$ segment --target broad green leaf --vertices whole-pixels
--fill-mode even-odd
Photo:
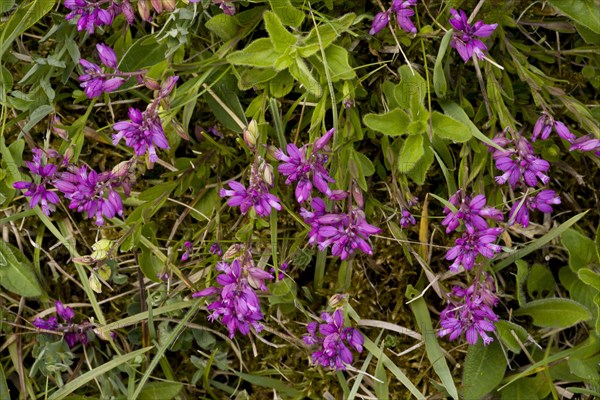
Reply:
[[[569,265],[574,272],[581,268],[588,266],[596,257],[595,244],[593,240],[585,236],[573,229],[568,229],[563,233],[561,235],[561,242],[567,250],[569,254]]]
[[[318,82],[313,76],[306,63],[301,58],[297,58],[295,63],[294,63],[289,67],[289,71],[292,76],[310,93],[317,97],[321,97],[322,93],[322,88]]]
[[[443,68],[443,60],[447,50],[448,45],[453,34],[453,32],[450,28],[446,33],[442,39],[437,55],[436,60],[434,65],[433,76],[433,82],[434,90],[437,96],[441,98],[445,97],[447,90],[447,84],[445,74]]]
[[[394,90],[394,96],[400,107],[407,110],[411,108],[412,99],[414,98],[418,103],[422,104],[425,98],[427,90],[427,85],[425,80],[416,72],[413,73],[408,65],[402,65],[399,69],[400,81],[396,86]]]
[[[287,49],[296,44],[297,38],[285,28],[276,14],[268,10],[263,16],[265,22],[265,26],[269,35],[269,37],[276,51],[280,53],[285,51]]]
[[[566,328],[581,322],[589,320],[592,316],[590,312],[582,305],[574,300],[563,298],[552,298],[548,299],[542,299],[529,302],[512,313],[516,316],[528,315],[532,317],[534,325],[541,327]]]
[[[416,164],[414,168],[407,175],[418,185],[423,185],[425,181],[428,171],[433,163],[434,159],[434,155],[432,150],[426,146],[424,154],[419,160]]]
[[[267,82],[274,78],[278,72],[273,69],[244,68],[240,74],[240,78],[238,81],[238,88],[241,90],[247,90],[252,88],[259,84]]]
[[[588,268],[582,268],[577,271],[578,278],[586,284],[592,287],[598,291],[600,291],[600,274]]]
[[[3,55],[10,47],[15,39],[51,11],[55,4],[55,0],[35,0],[28,2],[22,2],[14,13],[8,19],[8,20],[0,25],[0,59],[3,59]]]
[[[69,394],[109,371],[113,370],[121,365],[130,361],[142,355],[154,347],[150,346],[135,351],[118,356],[94,369],[83,374],[72,380],[71,380],[55,392],[50,395],[49,400],[55,400],[64,399]]]
[[[598,324],[600,324],[600,311],[598,302],[600,293],[592,287],[579,279],[578,274],[574,273],[569,267],[565,266],[559,270],[559,277],[561,284],[569,291],[569,298],[586,307],[586,309],[592,313],[593,319],[587,323],[593,327]],[[600,329],[598,331],[600,334]]]
[[[0,285],[9,291],[17,294],[23,297],[37,297],[43,294],[42,288],[35,273],[32,265],[28,259],[21,253],[19,249],[10,244],[0,240]]]
[[[331,81],[336,82],[340,80],[348,80],[353,78],[357,75],[349,64],[348,57],[348,51],[344,48],[340,46],[332,44],[325,49],[325,55],[327,62],[327,64],[331,72]]]
[[[163,266],[159,259],[155,256],[151,250],[144,246],[140,245],[141,250],[141,255],[139,261],[139,266],[145,277],[149,279],[154,282],[160,282],[159,274]]]
[[[272,67],[277,59],[280,55],[280,52],[276,51],[270,39],[268,38],[261,38],[252,42],[242,50],[231,53],[227,58],[227,61],[235,65],[240,65],[257,67],[262,68]]]
[[[598,4],[595,0],[579,0],[575,1],[571,0],[549,0],[549,3],[554,7],[578,23],[588,28],[597,34],[600,34],[600,28]]]
[[[398,171],[402,173],[406,173],[412,170],[417,164],[417,163],[425,153],[425,150],[423,146],[423,135],[410,135],[405,140],[399,155],[397,165]]]
[[[218,36],[222,39],[227,40],[232,39],[236,35],[238,28],[235,17],[222,13],[223,14],[218,14],[212,17],[205,23],[205,27]]]
[[[427,356],[434,370],[440,379],[444,387],[451,397],[458,400],[459,396],[452,375],[445,358],[441,347],[438,342],[437,336],[429,333],[434,332],[429,311],[423,296],[415,300],[410,301],[410,307],[415,317],[419,330],[422,334],[425,341],[425,345]],[[420,293],[410,285],[409,285],[406,291],[406,297],[409,299],[415,299]]]
[[[523,378],[509,385],[500,391],[501,396],[501,400],[525,400],[538,399],[537,386],[536,378]]]
[[[305,13],[299,10],[292,6],[290,0],[269,0],[269,3],[272,9],[275,13],[280,18],[284,25],[295,27],[299,27],[304,19]]]
[[[457,104],[451,101],[439,101],[440,105],[444,111],[445,114],[466,125],[470,129],[471,133],[474,137],[487,144],[499,150],[505,150],[490,139],[484,135],[470,119],[463,109]]]
[[[527,288],[528,296],[532,299],[546,298],[553,294],[556,283],[552,274],[548,268],[540,264],[535,264],[530,268],[527,280]]]
[[[10,10],[15,4],[15,0],[4,0],[0,2],[0,13],[4,13],[10,11]]]
[[[517,339],[523,344],[526,342],[528,335],[526,330],[522,327],[512,322],[507,321],[503,320],[500,320],[495,323],[497,333],[500,338],[505,346],[513,352],[519,354],[522,350]]]
[[[457,142],[464,142],[469,140],[472,136],[468,127],[462,123],[451,117],[440,113],[435,110],[432,115],[432,123],[433,133],[440,138],[447,139]]]
[[[183,387],[183,383],[173,382],[152,382],[145,385],[138,397],[141,400],[170,400],[176,397],[179,393]]]
[[[29,120],[27,124],[22,128],[24,132],[28,132],[39,122],[47,116],[54,111],[54,107],[51,105],[42,105],[37,108],[30,113]]]
[[[483,345],[482,340],[478,340],[477,344],[469,347],[465,363],[463,377],[463,398],[469,400],[474,399],[478,400],[491,391],[502,381],[506,368],[506,361],[500,345],[495,341],[486,346]]]
[[[273,389],[286,395],[286,396],[294,398],[300,396],[301,392],[297,389],[291,386],[290,386],[288,382],[265,376],[235,372],[236,375],[245,380],[255,385],[267,388]]]
[[[366,114],[363,120],[366,126],[371,129],[382,133],[389,136],[399,136],[407,133],[407,128],[411,118],[403,110],[397,109],[393,110],[383,114]]]
[[[166,44],[162,43],[158,43],[154,36],[146,36],[136,41],[129,47],[121,58],[118,65],[119,70],[129,72],[151,67],[164,61],[166,53],[168,49]]]
[[[321,47],[325,49],[339,36],[350,27],[356,17],[354,13],[349,13],[338,19],[324,22],[320,25],[312,29],[304,40],[303,45],[298,47],[298,51],[302,57],[308,57],[320,51]]]

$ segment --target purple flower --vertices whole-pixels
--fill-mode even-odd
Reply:
[[[403,208],[402,212],[402,216],[400,219],[400,224],[403,228],[407,228],[412,225],[416,225],[416,221],[412,214],[407,210]]]
[[[100,26],[111,25],[115,17],[121,13],[121,7],[112,1],[108,1],[109,5],[106,9],[101,8],[101,5],[107,3],[107,1],[97,0],[99,1],[79,0],[64,0],[64,6],[72,11],[66,15],[65,19],[70,20],[79,14],[79,19],[77,22],[77,29],[80,31],[85,30],[90,34],[94,33],[95,27]]]
[[[113,69],[117,69],[117,59],[116,54],[113,49],[103,43],[96,44],[96,46],[101,62],[106,66]]]
[[[56,193],[53,192],[47,187],[52,184],[56,176],[57,170],[57,166],[53,164],[48,164],[44,156],[45,154],[43,150],[36,148],[32,150],[33,154],[33,158],[31,162],[27,160],[26,164],[31,174],[35,177],[39,177],[38,183],[19,181],[14,183],[13,186],[15,189],[24,190],[24,195],[30,198],[30,207],[33,208],[40,203],[42,210],[45,215],[50,215],[51,212],[55,210],[55,206],[60,200]],[[53,150],[48,152],[47,156],[58,156]]]
[[[596,138],[591,135],[585,135],[573,141],[569,151],[574,151],[576,150],[585,152],[588,151],[596,151],[596,155],[600,156],[600,139]]]
[[[219,256],[223,256],[223,252],[219,243],[214,243],[210,246],[209,251],[213,254],[215,254]]]
[[[278,281],[279,280],[283,280],[285,276],[285,270],[286,272],[289,266],[287,262],[283,262],[279,267],[279,272],[277,276]],[[275,274],[275,268],[271,267],[270,270],[271,274]]]
[[[464,232],[461,238],[456,239],[455,246],[450,249],[446,254],[446,260],[454,260],[453,264],[449,266],[450,270],[457,272],[461,264],[467,271],[473,268],[477,255],[480,254],[489,259],[493,258],[495,254],[501,251],[501,246],[493,244],[502,232],[503,228],[488,228],[474,233]]]
[[[472,234],[476,231],[488,228],[488,224],[485,219],[486,218],[502,221],[503,217],[500,211],[491,207],[486,207],[486,197],[483,195],[477,195],[472,199],[460,189],[450,197],[449,202],[457,208],[457,212],[455,213],[445,206],[443,212],[447,215],[442,222],[442,225],[446,226],[446,233],[450,233],[460,225],[460,220],[464,221],[467,231]]]
[[[226,326],[228,330],[230,339],[234,337],[237,330],[244,335],[248,334],[253,327],[256,332],[262,331],[262,325],[260,322],[263,318],[258,297],[250,285],[247,277],[251,273],[257,274],[256,271],[247,271],[243,269],[240,261],[236,259],[230,264],[223,262],[218,262],[216,269],[222,272],[216,279],[218,284],[222,287],[209,287],[199,292],[193,294],[193,298],[218,295],[216,300],[209,305],[208,309],[211,313],[208,318],[210,321],[220,320],[222,324]]]
[[[386,12],[380,12],[376,14],[372,22],[371,28],[369,32],[370,35],[374,35],[380,32],[389,22],[389,11],[384,11]]]
[[[464,333],[468,343],[472,345],[476,344],[480,335],[483,340],[483,344],[487,345],[493,341],[492,337],[488,336],[486,332],[492,332],[496,329],[494,323],[498,321],[498,317],[494,312],[492,308],[497,305],[498,299],[495,293],[495,285],[491,276],[486,274],[485,278],[483,282],[476,282],[466,289],[456,286],[453,289],[451,294],[448,298],[448,306],[444,309],[440,315],[440,323],[443,328],[437,333],[441,337],[449,335],[449,340],[454,340],[459,337]]]
[[[371,235],[380,233],[381,229],[367,223],[365,215],[361,209],[354,207],[348,214],[344,213],[329,213],[316,217],[316,222],[318,226],[317,243],[320,250],[324,250],[331,245],[331,251],[333,256],[340,256],[343,261],[350,256],[358,249],[367,254],[373,255],[371,247],[367,241]]]
[[[68,343],[69,348],[73,348],[78,342],[85,346],[88,344],[88,339],[87,332],[92,328],[92,324],[86,323],[76,324],[71,321],[75,317],[75,313],[73,309],[69,307],[65,307],[62,302],[56,300],[55,305],[57,314],[64,322],[60,323],[56,317],[52,316],[47,319],[37,318],[34,320],[33,324],[36,328],[63,333],[64,340]]]
[[[313,146],[310,154],[307,158],[307,144],[300,148],[293,144],[287,144],[287,155],[280,149],[275,150],[275,158],[282,162],[278,167],[279,172],[288,177],[285,182],[288,186],[293,182],[298,181],[296,188],[295,195],[298,203],[302,203],[309,198],[313,186],[322,193],[331,198],[332,192],[328,184],[334,182],[323,165],[328,161],[327,155],[318,152],[325,147],[335,131],[333,128],[326,132],[327,133],[317,140]]]
[[[156,147],[163,149],[169,149],[169,145],[164,133],[161,120],[152,106],[147,111],[142,112],[135,108],[129,108],[129,113],[130,120],[117,122],[113,127],[118,133],[112,135],[113,145],[117,145],[120,140],[124,138],[126,145],[132,148],[137,156],[142,156],[148,153],[150,162],[154,162],[158,161],[158,156],[156,152]]]
[[[103,72],[99,66],[84,59],[80,59],[80,63],[84,68],[84,74],[78,77],[81,82],[80,86],[84,89],[86,96],[91,99],[99,96],[103,93],[109,93],[116,90],[127,81],[124,78]],[[111,68],[116,68],[116,55],[108,46],[98,43],[97,48],[101,59],[104,64]]]
[[[567,126],[563,122],[555,121],[553,117],[547,113],[545,111],[537,120],[533,130],[532,140],[534,143],[541,134],[541,140],[546,140],[549,136],[553,128],[561,138],[568,141],[572,143],[576,138],[569,130]]]
[[[61,173],[59,178],[54,184],[57,189],[63,193],[66,199],[70,200],[69,208],[86,214],[87,218],[95,218],[96,225],[100,226],[104,224],[104,218],[112,218],[116,215],[123,216],[123,204],[120,196],[114,189],[122,185],[119,178],[115,178],[111,171],[99,173],[93,170],[89,170],[87,166],[82,166],[78,169],[72,165],[70,172]]]
[[[193,248],[193,244],[191,242],[187,241],[184,244],[184,252],[181,257],[182,262],[183,261],[187,261],[189,259],[190,255],[191,252]]]
[[[500,184],[508,183],[513,189],[520,185],[525,185],[531,187],[537,186],[539,180],[542,184],[546,184],[551,180],[549,176],[544,173],[550,169],[550,164],[545,160],[536,156],[530,143],[523,137],[519,135],[515,141],[511,141],[505,138],[501,136],[494,139],[497,143],[514,143],[516,148],[510,148],[503,150],[494,150],[493,157],[496,162],[496,168],[504,172],[502,175],[495,177],[495,181]]]
[[[455,31],[451,42],[451,46],[456,49],[465,63],[469,61],[474,53],[479,59],[483,59],[485,56],[484,52],[488,50],[485,44],[475,37],[483,38],[490,36],[499,24],[486,24],[482,21],[478,21],[472,27],[468,22],[468,18],[463,10],[458,11],[454,9],[451,9],[452,16],[449,21]]]
[[[400,27],[405,31],[411,33],[415,33],[418,31],[410,18],[415,15],[414,10],[408,8],[416,5],[417,1],[415,0],[394,0],[394,1],[391,7],[392,11],[396,12],[397,21]]]
[[[347,364],[352,364],[353,358],[351,350],[348,347],[353,348],[360,353],[363,348],[364,338],[360,332],[356,329],[351,327],[344,328],[344,316],[341,309],[337,309],[332,315],[325,312],[321,313],[321,318],[326,323],[320,324],[316,322],[312,322],[307,325],[308,334],[303,337],[304,342],[309,345],[318,347],[312,355],[312,360],[313,364],[338,370],[345,370]]]
[[[526,228],[529,224],[529,212],[531,211],[538,210],[545,213],[549,213],[553,211],[552,205],[561,204],[561,200],[554,190],[541,190],[535,197],[527,196],[522,200],[514,203],[509,214],[509,225],[512,225],[516,222]]]

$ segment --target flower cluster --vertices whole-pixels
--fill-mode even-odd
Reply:
[[[328,156],[320,152],[327,144],[335,131],[332,127],[329,131],[315,142],[307,158],[307,144],[299,148],[293,143],[287,145],[287,156],[280,148],[275,151],[275,158],[282,162],[278,167],[279,172],[287,177],[285,183],[288,185],[297,181],[295,195],[298,203],[302,203],[309,199],[313,185],[320,192],[330,198],[333,194],[328,184],[335,182],[329,175],[324,166],[328,160]]]
[[[337,309],[332,315],[325,312],[321,313],[321,318],[325,323],[312,322],[307,325],[308,334],[303,337],[304,342],[309,345],[318,347],[312,354],[312,360],[313,364],[338,370],[345,370],[347,364],[351,364],[353,360],[353,356],[350,347],[361,353],[363,348],[364,338],[360,332],[355,328],[349,327],[344,328],[344,317],[342,309]]]
[[[111,0],[108,1],[104,0],[64,0],[64,6],[70,10],[64,19],[70,20],[78,16],[77,27],[78,31],[86,30],[88,34],[93,34],[96,27],[101,26],[111,26],[115,18],[127,9],[133,16],[133,9],[128,0],[123,0],[122,4],[120,5]],[[108,8],[100,7],[108,3]]]
[[[159,158],[156,152],[156,147],[163,149],[169,149],[169,145],[164,133],[162,122],[158,114],[157,109],[161,101],[169,96],[178,80],[178,76],[171,76],[165,80],[161,86],[158,95],[143,112],[135,108],[130,108],[128,113],[130,120],[117,122],[113,127],[117,133],[112,135],[112,143],[116,146],[123,138],[127,146],[132,148],[137,156],[143,156],[148,153],[148,160],[154,164]]]
[[[538,210],[545,213],[551,213],[553,210],[552,205],[556,205],[561,203],[560,197],[556,193],[554,190],[542,190],[534,196],[530,195],[528,191],[521,201],[515,201],[512,206],[509,215],[509,226],[515,223],[518,223],[525,227],[529,226],[529,212],[531,211]]]
[[[32,324],[37,328],[52,331],[64,333],[64,338],[70,348],[73,348],[78,342],[85,346],[88,344],[88,331],[92,328],[92,324],[86,323],[76,324],[72,322],[76,312],[70,307],[65,307],[61,301],[55,301],[56,313],[63,322],[61,322],[54,316],[49,317],[48,319],[36,318]]]
[[[392,4],[388,10],[376,14],[373,20],[369,34],[374,35],[378,33],[388,25],[391,14],[396,13],[396,18],[400,28],[409,33],[416,33],[417,29],[411,19],[411,17],[415,15],[415,11],[410,8],[416,5],[417,0],[394,0]]]
[[[96,47],[101,63],[106,67],[113,70],[113,72],[103,72],[102,68],[96,64],[81,58],[80,63],[84,68],[84,74],[78,77],[81,82],[80,86],[84,89],[86,96],[91,99],[102,95],[102,93],[109,93],[116,90],[131,78],[135,76],[138,81],[143,82],[142,76],[147,72],[143,70],[129,73],[119,71],[118,68],[117,56],[113,49],[102,43],[98,43]]]
[[[448,305],[442,312],[440,316],[440,323],[442,328],[438,333],[439,337],[449,335],[449,340],[454,340],[459,337],[464,333],[468,343],[472,345],[476,344],[480,335],[485,346],[494,340],[485,333],[495,331],[495,324],[498,320],[498,317],[494,312],[492,308],[497,305],[498,299],[495,293],[495,284],[493,279],[490,275],[484,274],[482,281],[477,281],[466,289],[457,286],[453,287],[451,294],[448,297]]]
[[[541,134],[541,140],[546,140],[549,136],[553,128],[560,137],[565,140],[572,143],[576,139],[575,135],[571,133],[568,127],[563,122],[554,120],[554,118],[548,113],[544,112],[538,119],[535,124],[533,130],[532,140],[534,143]]]
[[[449,269],[457,273],[461,265],[467,270],[471,270],[475,264],[476,258],[479,254],[486,258],[490,259],[494,257],[496,253],[501,252],[501,246],[494,244],[504,229],[495,227],[476,231],[470,234],[467,230],[460,238],[456,239],[454,247],[450,248],[446,255],[446,260],[454,260],[453,264],[449,265]]]
[[[256,332],[260,332],[263,328],[260,322],[264,317],[260,309],[260,301],[254,289],[266,290],[265,280],[272,280],[273,276],[267,272],[254,266],[250,259],[236,259],[230,264],[221,261],[217,264],[216,269],[222,273],[215,278],[220,287],[209,287],[192,295],[195,298],[217,295],[217,299],[208,306],[210,313],[209,320],[214,321],[218,320],[227,327],[231,339],[237,331],[246,336],[253,327]]]
[[[122,188],[126,196],[129,195],[131,180],[130,174],[131,162],[124,162],[116,166],[113,170],[99,173],[85,165],[79,166],[69,163],[67,158],[63,156],[61,164],[46,163],[48,158],[58,158],[59,154],[54,150],[49,150],[45,152],[40,149],[33,149],[33,161],[26,163],[32,175],[39,181],[38,183],[21,181],[13,183],[13,188],[25,190],[24,196],[30,197],[30,205],[33,209],[39,203],[45,215],[50,215],[60,200],[57,194],[51,188],[58,190],[70,202],[69,207],[85,214],[87,218],[95,218],[96,225],[100,226],[104,224],[104,218],[112,218],[116,215],[123,216],[123,205],[120,195],[115,189]]]
[[[471,234],[489,227],[485,219],[486,218],[492,219],[498,221],[502,221],[503,217],[502,212],[492,207],[486,206],[486,197],[483,195],[478,195],[472,198],[464,194],[463,190],[459,189],[456,193],[449,198],[449,202],[457,209],[456,213],[446,206],[443,211],[447,215],[442,222],[442,225],[447,227],[446,233],[452,232],[460,225],[460,221],[464,222],[467,232]]]
[[[490,36],[499,24],[486,24],[482,21],[478,21],[472,26],[468,21],[467,16],[463,10],[459,10],[451,9],[451,17],[449,21],[455,32],[450,43],[453,48],[457,50],[460,56],[466,64],[474,54],[480,59],[484,59],[487,48],[485,44],[476,37],[483,38]]]

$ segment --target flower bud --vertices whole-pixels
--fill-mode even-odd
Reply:
[[[157,13],[161,13],[163,10],[163,5],[161,0],[151,0],[151,2],[152,6]]]
[[[133,7],[129,1],[130,0],[123,0],[123,2],[121,6],[122,7],[122,11],[129,25],[132,25],[135,19],[135,16]]]
[[[159,96],[164,98],[165,97],[169,96],[169,95],[172,91],[174,89],[175,85],[179,78],[178,76],[170,76],[163,82],[160,88]]]
[[[167,11],[174,11],[176,7],[176,1],[174,0],[162,0],[162,4],[164,9]]]
[[[259,171],[262,177],[264,182],[268,184],[269,186],[273,186],[274,180],[273,166],[267,163],[263,160],[261,160],[261,163],[259,167]]]
[[[333,308],[338,308],[342,306],[346,300],[347,296],[346,294],[333,294],[329,299],[329,305]]]
[[[54,133],[62,139],[64,140],[68,140],[68,134],[66,130],[57,126],[61,124],[61,122],[60,118],[56,115],[54,115],[51,122],[51,129],[53,133]]]
[[[146,21],[150,21],[151,19],[149,8],[149,6],[147,0],[138,0],[138,12],[142,19]]]
[[[246,129],[244,129],[243,133],[243,137],[245,142],[250,149],[255,149],[257,141],[259,136],[259,132],[257,122],[253,118],[250,122]]]
[[[244,246],[240,244],[232,244],[227,250],[223,256],[223,259],[231,259],[235,258],[240,255],[241,251],[242,251]]]
[[[160,87],[159,83],[155,80],[146,76],[146,77],[143,78],[143,83],[148,89],[153,90],[158,90],[161,88]]]
[[[389,15],[387,11],[385,12],[381,12],[375,15],[374,19],[373,20],[371,28],[369,32],[370,35],[374,35],[381,31],[388,23],[389,21]]]
[[[326,146],[333,135],[334,131],[335,133],[335,128],[331,128],[333,129],[328,130],[322,137],[315,141],[315,143],[313,149],[313,153],[322,149]]]
[[[357,184],[356,183],[352,185],[352,196],[356,205],[363,210],[364,206],[364,199],[361,191]]]
[[[101,61],[104,65],[110,68],[115,69],[117,68],[117,59],[116,54],[113,49],[103,43],[96,44],[97,51]]]
[[[130,162],[128,161],[125,161],[121,162],[115,166],[113,168],[111,172],[113,177],[118,178],[122,178],[128,175],[129,174]]]

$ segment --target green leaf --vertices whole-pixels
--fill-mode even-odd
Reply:
[[[172,399],[177,396],[183,387],[183,383],[171,382],[152,382],[145,385],[143,389],[140,393],[138,399],[143,400],[168,400]]]
[[[270,11],[266,11],[263,16],[265,22],[265,26],[269,35],[269,37],[276,51],[280,53],[285,51],[287,49],[296,44],[297,38],[285,28],[276,14]]]
[[[529,271],[527,262],[523,260],[516,260],[515,263],[517,267],[516,282],[516,293],[518,302],[520,306],[526,304],[526,299],[523,288],[527,279],[528,273]]]
[[[527,279],[527,291],[530,298],[533,299],[546,298],[553,294],[556,283],[552,274],[547,267],[540,264],[534,264],[530,270]]]
[[[283,24],[294,27],[299,27],[304,19],[305,15],[304,12],[301,11],[292,6],[290,0],[269,0],[269,3],[272,9],[277,15],[281,20]]]
[[[541,327],[566,328],[581,322],[589,320],[592,316],[586,307],[573,300],[563,298],[537,299],[522,306],[512,314],[516,316],[527,315],[532,317],[534,325]]]
[[[433,76],[433,82],[434,90],[437,96],[441,98],[445,97],[447,90],[447,84],[443,67],[443,59],[446,53],[448,45],[453,34],[453,30],[448,30],[442,39],[437,55],[436,60],[434,65]]]
[[[34,272],[33,266],[27,258],[21,253],[19,249],[4,241],[0,240],[0,285],[9,291],[17,294],[23,297],[37,297],[43,294],[42,288]]]
[[[363,120],[366,126],[371,129],[382,133],[389,136],[399,136],[407,133],[407,127],[411,120],[405,111],[398,109],[393,110],[383,114],[373,114],[373,113],[365,115]]]
[[[470,119],[463,109],[457,104],[451,101],[439,101],[440,105],[444,111],[445,114],[451,117],[467,126],[470,130],[472,135],[481,141],[499,150],[505,150],[490,139],[484,135]]]
[[[127,72],[131,72],[150,67],[164,61],[166,53],[168,49],[166,44],[162,43],[158,43],[154,36],[146,36],[134,42],[127,50],[120,60],[118,66],[119,70]]]
[[[10,11],[10,10],[15,4],[15,0],[4,0],[0,2],[0,13],[4,13]]]
[[[457,142],[467,142],[472,136],[468,127],[462,123],[451,117],[440,113],[435,110],[432,115],[432,123],[433,133],[440,138],[447,139]]]
[[[37,108],[30,113],[29,120],[27,124],[22,128],[24,132],[29,132],[35,125],[52,112],[54,111],[54,107],[51,105],[42,105]]]
[[[322,88],[315,78],[313,76],[304,60],[300,58],[296,58],[296,62],[289,66],[289,70],[290,74],[310,93],[317,97],[321,97],[322,93]]]
[[[468,400],[473,399],[481,399],[486,394],[493,390],[503,379],[506,368],[506,361],[500,345],[495,341],[486,346],[483,345],[482,340],[478,340],[477,344],[469,347],[465,363],[463,376],[464,398]]]
[[[503,343],[507,348],[513,352],[518,354],[521,352],[521,348],[517,339],[524,344],[527,339],[528,335],[526,330],[522,327],[512,322],[507,321],[503,320],[500,320],[495,323],[496,331]],[[514,338],[516,334],[517,338]]]
[[[325,49],[325,55],[327,62],[327,64],[331,72],[331,81],[336,82],[340,80],[348,80],[353,78],[357,75],[349,64],[348,58],[349,56],[347,50],[340,46],[332,44]]]
[[[434,332],[429,311],[423,296],[415,300],[410,301],[410,307],[415,317],[419,330],[422,334],[425,341],[425,345],[427,356],[432,365],[434,370],[440,379],[444,387],[451,397],[457,400],[459,399],[458,393],[452,375],[445,358],[442,349],[437,340],[437,336],[429,333]],[[406,297],[413,300],[420,293],[410,285],[409,285],[406,291]]]
[[[414,98],[417,103],[422,104],[425,98],[427,90],[427,85],[425,80],[417,73],[412,71],[408,65],[402,65],[399,69],[400,81],[396,86],[394,90],[394,96],[400,107],[407,110],[411,108],[411,104]]]
[[[304,40],[303,45],[298,47],[298,51],[302,57],[308,57],[320,51],[321,47],[325,49],[342,33],[350,27],[356,17],[354,13],[349,13],[338,19],[324,22],[320,25],[312,29]]]
[[[281,53],[275,50],[272,41],[268,38],[261,38],[252,42],[243,49],[232,53],[227,57],[227,61],[235,65],[240,65],[257,67],[262,68],[272,67],[277,59],[278,59]]]
[[[255,385],[267,388],[273,389],[284,394],[289,397],[296,398],[302,393],[298,390],[292,387],[285,381],[283,381],[269,377],[257,375],[235,372],[236,375],[245,380]]]
[[[600,274],[588,268],[580,268],[577,272],[579,279],[586,284],[592,287],[598,291],[600,291]]]
[[[425,153],[425,150],[423,146],[424,138],[423,140],[423,135],[410,135],[405,140],[399,155],[397,164],[399,172],[406,173],[412,170],[417,164],[417,163]]]
[[[9,17],[7,21],[0,25],[0,59],[4,59],[3,55],[10,47],[15,39],[51,11],[55,4],[55,0],[35,0],[28,2],[22,2],[14,13]]]
[[[72,380],[71,380],[55,392],[49,397],[49,400],[55,400],[64,399],[69,394],[109,371],[113,370],[121,365],[130,361],[152,349],[154,346],[150,346],[129,353],[118,356],[108,362],[97,367],[92,370],[85,373]]]
[[[525,400],[538,399],[537,386],[536,378],[523,378],[509,385],[500,391],[501,396],[501,400]]]
[[[273,69],[244,68],[240,74],[240,78],[238,81],[238,88],[241,90],[247,90],[253,88],[258,85],[269,81],[277,75],[277,71]]]
[[[573,229],[568,229],[563,233],[561,235],[561,242],[567,250],[569,254],[569,265],[575,273],[579,269],[589,265],[596,257],[595,244],[593,240],[580,233]]]
[[[223,14],[218,14],[212,17],[205,23],[205,27],[218,36],[222,39],[227,40],[232,39],[236,35],[238,28],[235,17],[222,13]]]
[[[575,1],[571,0],[549,0],[549,3],[563,13],[578,23],[598,34],[600,34],[600,26],[598,14],[598,3],[595,4],[595,0],[579,0]]]
[[[432,150],[426,146],[424,155],[418,161],[415,166],[407,175],[418,185],[423,185],[428,171],[433,163],[434,159],[434,155]]]

